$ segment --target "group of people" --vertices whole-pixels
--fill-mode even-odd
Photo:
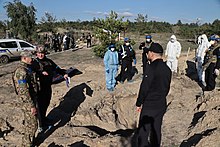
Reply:
[[[45,43],[44,44],[45,49],[47,50],[51,48],[52,49],[56,52],[58,51],[67,50],[71,48],[74,48],[75,46],[75,39],[73,34],[68,33],[62,34],[58,33],[56,34],[52,34],[54,35],[50,36],[46,34],[43,39]]]
[[[119,64],[120,66],[121,64],[121,71],[117,79],[122,85],[127,78],[128,82],[132,82],[132,71],[132,62],[135,66],[137,61],[136,58],[135,52],[133,48],[130,43],[130,39],[128,38],[124,38],[124,44],[120,46],[119,51],[116,50],[116,45],[112,44],[108,47],[108,51],[105,53],[104,60],[106,75],[106,86],[109,91],[113,91],[115,86],[116,86],[116,78]],[[180,57],[181,51],[181,45],[177,39],[175,35],[172,35],[167,45],[165,53],[166,63],[171,70],[173,75],[177,75],[178,71],[178,58]],[[154,42],[152,40],[152,36],[149,34],[145,35],[146,41],[141,43],[139,46],[139,50],[143,50],[142,55],[142,62],[143,74],[145,73],[148,63],[149,65],[149,59],[148,61],[147,54],[149,49]]]
[[[172,72],[171,70],[162,59],[163,51],[162,46],[158,43],[153,43],[151,35],[146,35],[146,41],[140,44],[139,49],[143,50],[142,56],[143,68],[143,78],[141,83],[139,92],[138,97],[136,103],[137,111],[141,112],[139,121],[139,125],[137,130],[135,134],[135,146],[140,147],[150,146],[156,147],[160,147],[161,139],[161,130],[162,120],[164,115],[166,111],[166,97],[169,92],[171,80]],[[129,38],[124,38],[124,44],[120,46],[119,52],[117,52],[114,44],[110,45],[107,52],[105,53],[104,60],[106,76],[106,86],[109,91],[113,91],[115,87],[116,83],[115,79],[117,72],[119,63],[121,65],[121,70],[120,75],[119,73],[120,78],[119,82],[123,83],[126,78],[131,83],[132,75],[131,77],[132,63],[136,64],[136,59],[135,52],[130,44]],[[147,140],[150,135],[150,142]],[[170,50],[170,44],[168,49]]]
[[[180,56],[181,52],[181,45],[174,34],[171,36],[169,41],[167,44],[165,54],[165,63],[162,57],[164,52],[161,45],[152,41],[152,35],[145,35],[146,41],[140,44],[139,49],[143,50],[142,55],[143,78],[140,87],[136,103],[137,111],[140,112],[140,116],[138,128],[136,132],[135,139],[135,146],[140,147],[151,146],[156,147],[160,147],[161,139],[161,128],[163,117],[166,111],[167,106],[166,97],[168,95],[172,76],[178,76],[178,60]],[[220,37],[217,35],[212,35],[209,42],[205,34],[204,34],[199,37],[199,46],[196,53],[198,75],[199,81],[206,84],[202,88],[203,91],[210,91],[214,89],[216,84],[215,79],[219,75],[220,63],[220,43],[219,45]],[[115,77],[117,76],[118,65],[121,61],[121,72],[119,75],[121,76],[120,81],[122,84],[126,77],[129,82],[131,79],[130,74],[132,63],[136,64],[136,60],[135,53],[132,47],[127,42],[127,38],[124,39],[124,44],[120,48],[117,53],[115,45],[110,44],[109,49],[105,54],[104,61],[106,72],[106,85],[108,90],[111,91],[115,89],[116,83]]]
[[[15,71],[13,75],[13,80],[16,92],[20,98],[22,105],[22,110],[24,114],[24,120],[23,122],[24,128],[22,132],[23,136],[22,141],[22,147],[29,147],[34,146],[34,142],[35,134],[38,127],[40,132],[42,132],[50,127],[51,127],[51,120],[45,116],[51,99],[52,93],[52,88],[51,88],[54,71],[60,74],[62,74],[65,79],[69,77],[66,73],[66,70],[62,69],[50,59],[46,57],[46,49],[42,46],[38,46],[36,50],[36,57],[33,61],[33,54],[26,50],[21,53],[21,61],[19,65]]]
[[[140,116],[138,128],[135,134],[135,143],[137,147],[143,147],[147,146],[160,147],[161,141],[161,129],[163,117],[166,111],[167,105],[166,97],[169,93],[172,74],[173,75],[177,74],[178,59],[181,52],[181,46],[174,35],[171,36],[165,52],[160,44],[152,41],[152,35],[146,35],[146,41],[140,44],[139,49],[143,50],[142,57],[143,75],[136,103],[137,111],[140,112]],[[55,71],[60,74],[62,74],[65,79],[68,78],[66,70],[62,69],[50,59],[45,56],[46,52],[45,47],[39,46],[36,50],[36,57],[33,61],[31,52],[25,51],[21,52],[21,60],[20,64],[13,74],[13,79],[16,91],[20,98],[23,104],[22,107],[25,119],[24,118],[23,145],[21,146],[32,146],[35,133],[39,123],[39,127],[42,131],[50,127],[50,119],[45,116],[51,99],[52,93],[51,85],[52,85],[53,72]],[[136,55],[129,38],[124,38],[124,42],[117,51],[115,44],[110,44],[107,51],[104,56],[104,60],[106,79],[106,86],[108,91],[114,91],[116,84],[116,77],[118,70],[120,64],[121,66],[121,70],[118,81],[123,84],[127,78],[127,82],[132,82],[132,66],[136,64]],[[198,74],[200,74],[199,78],[201,81],[205,79],[206,86],[204,86],[203,90],[212,90],[215,86],[215,78],[219,75],[220,61],[220,46],[219,44],[220,38],[217,34],[210,37],[210,43],[205,35],[202,35],[199,42],[199,46],[196,55],[198,63]],[[163,60],[163,56],[164,52],[166,57],[166,61]],[[205,77],[203,77],[203,71],[205,71]],[[40,120],[37,124],[37,118]]]
[[[108,48],[108,50],[105,54],[104,56],[104,60],[106,79],[106,86],[108,91],[114,91],[116,83],[116,77],[118,70],[119,65],[121,65],[121,71],[118,77],[118,81],[123,84],[126,79],[127,79],[128,82],[132,82],[132,64],[133,62],[135,66],[136,64],[136,59],[135,52],[133,49],[133,48],[130,43],[130,39],[128,38],[124,38],[124,44],[120,46],[119,52],[118,50],[117,52],[116,48],[115,44],[111,44]]]
[[[220,64],[220,46],[219,41],[220,43],[220,38],[218,35],[214,35],[210,36],[209,41],[206,35],[207,34],[203,34],[198,37],[198,47],[196,51],[196,55],[197,69],[198,79],[199,83],[202,88],[202,94],[204,94],[204,91],[211,91],[215,89],[216,83],[216,78],[219,74]]]

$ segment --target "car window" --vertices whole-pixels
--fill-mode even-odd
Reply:
[[[10,41],[8,42],[0,42],[0,47],[3,48],[17,48],[17,43],[14,41]]]
[[[23,42],[19,42],[21,47],[21,48],[26,47],[32,47],[33,49],[33,46],[32,46],[27,43]]]

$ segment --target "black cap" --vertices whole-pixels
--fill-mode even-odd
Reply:
[[[163,53],[163,47],[158,43],[152,43],[150,49],[149,47],[148,51],[151,51],[155,53]]]

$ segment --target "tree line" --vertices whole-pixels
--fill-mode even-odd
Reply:
[[[193,39],[197,36],[201,34],[206,33],[208,36],[212,34],[220,34],[220,20],[217,19],[210,23],[199,24],[199,22],[193,23],[187,23],[183,24],[180,19],[176,24],[171,24],[167,22],[148,21],[148,15],[138,14],[137,18],[133,21],[126,20],[123,16],[119,18],[117,13],[113,11],[104,19],[95,18],[91,21],[83,21],[79,20],[75,21],[68,21],[64,19],[58,21],[53,14],[46,12],[44,16],[39,20],[37,20],[36,15],[37,10],[32,3],[28,6],[24,5],[20,0],[14,0],[13,2],[9,2],[3,7],[6,9],[8,20],[0,21],[0,35],[5,34],[7,30],[11,33],[10,36],[14,37],[18,37],[22,39],[29,40],[35,40],[38,32],[49,32],[56,33],[58,28],[63,28],[67,30],[73,28],[76,30],[88,30],[97,34],[97,38],[100,40],[101,44],[98,48],[94,48],[99,50],[114,40],[117,39],[118,33],[126,33],[130,32],[134,33],[138,35],[142,35],[150,33],[173,33],[182,37],[183,38],[189,38]],[[102,53],[98,53],[98,55],[103,56],[103,50]]]

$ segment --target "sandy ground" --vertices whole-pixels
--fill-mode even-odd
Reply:
[[[94,56],[92,49],[84,46],[83,48],[56,53],[52,53],[48,56],[55,61],[60,67],[65,68],[74,67],[83,73],[76,75],[71,78],[70,88],[66,87],[65,82],[58,83],[53,85],[53,97],[50,104],[48,112],[48,117],[52,118],[54,122],[54,127],[38,137],[38,145],[41,147],[68,147],[131,147],[132,137],[137,125],[139,115],[136,111],[134,106],[141,81],[142,70],[141,63],[141,51],[136,49],[137,57],[137,63],[136,67],[139,72],[133,76],[134,83],[130,83],[118,84],[115,91],[110,93],[105,89],[105,77],[103,59]],[[186,53],[182,53],[179,62],[179,75],[172,78],[171,89],[167,99],[169,105],[163,121],[162,132],[162,147],[188,147],[192,146],[201,147],[220,147],[220,127],[220,105],[219,92],[218,88],[211,92],[205,93],[205,97],[196,97],[201,90],[196,81],[195,64],[193,61],[194,52],[191,51],[187,60]],[[14,61],[8,64],[0,66],[0,142],[0,146],[11,147],[19,146],[21,139],[20,129],[22,129],[22,119],[23,117],[18,104],[19,100],[15,93],[12,85],[11,74],[16,68],[18,61]]]

